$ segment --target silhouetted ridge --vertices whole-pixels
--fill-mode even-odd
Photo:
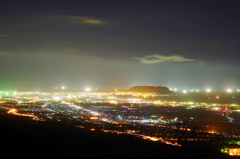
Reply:
[[[150,93],[154,93],[163,94],[174,94],[173,92],[168,89],[170,88],[159,86],[135,86],[131,87],[128,91],[133,92]]]

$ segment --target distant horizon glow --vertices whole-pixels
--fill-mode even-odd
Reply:
[[[24,89],[26,90],[18,89],[7,89],[5,90],[0,88],[0,93],[1,91],[5,92],[18,91],[22,92],[26,91],[35,92],[45,92],[58,91],[58,89],[56,88],[59,88],[63,90],[67,88],[64,86],[58,86],[58,87],[53,87],[52,90],[42,89],[38,87],[38,89],[36,90],[32,90]],[[209,88],[205,90],[205,92],[216,92],[221,91],[219,92],[224,92],[224,91],[229,93],[232,92],[240,92],[240,89],[225,89],[227,90],[221,89],[209,89]],[[175,89],[177,88],[173,89],[169,88],[169,90],[176,91],[176,92],[179,91],[184,93],[191,92],[191,93],[198,92],[204,92],[204,90],[204,89],[199,90],[199,89],[194,90],[190,89]],[[107,89],[102,88],[100,89],[96,88],[92,91],[103,91],[112,92],[116,91],[127,90],[131,88],[130,86],[129,88],[121,89]],[[90,91],[93,89],[86,87],[88,88],[82,89],[78,89],[68,88],[69,91],[77,92],[86,91]],[[146,86],[148,85],[143,85]],[[76,88],[75,86],[74,88]]]

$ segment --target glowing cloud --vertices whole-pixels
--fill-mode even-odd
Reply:
[[[93,18],[81,16],[71,16],[70,18],[78,20],[81,22],[91,24],[103,24],[104,22],[100,20],[97,20]]]
[[[137,59],[138,60],[142,63],[147,64],[154,64],[158,63],[171,62],[182,62],[195,61],[197,61],[193,59],[189,59],[182,57],[184,56],[176,55],[166,56],[158,54],[154,54],[156,55],[150,55],[142,57],[143,58],[137,57],[133,57],[133,59]]]
[[[89,19],[87,20],[83,20],[83,22],[91,24],[102,24],[104,22],[99,20],[93,20]]]
[[[1,34],[0,33],[0,37],[9,37],[7,35]]]

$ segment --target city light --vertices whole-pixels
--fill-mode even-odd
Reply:
[[[227,93],[228,91],[229,93],[233,91],[231,89],[227,89]]]
[[[13,109],[15,108],[11,109],[6,113],[11,114],[13,114],[19,116],[31,117],[37,121],[44,121],[44,119],[41,119],[36,116],[32,114],[28,114],[18,113],[17,109]]]
[[[60,100],[61,98],[57,96],[52,98],[55,100]]]
[[[60,88],[65,89],[65,87],[63,86]]]
[[[87,88],[86,91],[73,93],[65,92],[8,92],[7,98],[5,98],[6,92],[0,92],[1,102],[0,109],[5,109],[8,114],[26,117],[30,117],[31,120],[42,122],[52,121],[61,122],[69,122],[73,121],[79,124],[75,126],[90,131],[98,131],[109,132],[119,134],[127,134],[147,140],[169,144],[175,146],[181,146],[181,143],[176,136],[178,131],[185,131],[189,132],[187,138],[181,139],[182,140],[202,142],[200,141],[211,141],[208,137],[219,137],[221,140],[213,142],[227,146],[228,143],[221,143],[222,139],[226,137],[222,132],[214,128],[213,127],[214,123],[240,123],[232,114],[236,113],[240,110],[240,106],[238,103],[232,104],[202,103],[190,102],[159,100],[160,95],[156,95],[156,93],[117,92],[89,92],[91,88]],[[201,135],[201,137],[195,138],[191,135],[194,127],[185,127],[185,121],[202,122],[206,122],[206,125],[202,125],[197,128],[197,134]],[[232,132],[227,134],[228,139],[233,142],[240,141],[240,132],[232,130],[230,125],[223,130],[229,130]],[[179,112],[179,109],[185,113],[197,111],[197,113],[191,117],[183,118],[181,115],[176,118],[177,114],[172,115],[172,112]],[[211,99],[217,99],[216,101],[220,102],[219,99],[225,98],[224,94],[215,94],[213,91]],[[197,114],[204,114],[206,111],[212,114],[206,118],[202,118]],[[9,101],[14,103],[15,107],[13,108],[9,105]],[[239,155],[234,150],[230,155]],[[175,131],[177,124],[181,124],[177,131]],[[191,91],[186,89],[181,92],[185,93]],[[87,124],[93,123],[94,126],[89,127]],[[180,96],[188,96],[180,93]],[[116,104],[121,104],[120,108]],[[203,93],[205,97],[207,93]]]
[[[232,156],[240,156],[240,148],[230,148],[229,151],[229,155]]]
[[[208,89],[205,91],[210,92],[211,92],[211,89]]]

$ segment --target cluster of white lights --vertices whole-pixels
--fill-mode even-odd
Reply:
[[[199,92],[199,90],[190,90],[190,92]],[[186,90],[181,91],[184,93],[185,93],[189,92]],[[210,91],[209,90],[209,92],[210,92]]]
[[[175,89],[169,88],[169,90],[172,90],[177,91],[176,87]]]
[[[230,89],[225,90],[229,93],[234,92],[232,91],[234,90]],[[177,88],[171,89],[173,88],[169,88],[169,90],[177,91],[178,89]],[[92,90],[90,88],[86,88],[86,89],[84,90],[88,92]],[[198,88],[197,90],[190,90],[190,92],[199,92]],[[209,89],[206,89],[206,92],[210,92],[213,90]],[[181,91],[184,93],[185,93],[189,92],[186,90]],[[65,86],[63,86],[60,88],[64,90],[65,88]],[[240,89],[235,90],[238,92],[240,92]]]
[[[208,89],[205,91],[210,92],[211,92],[211,89]]]
[[[182,93],[195,92],[199,92],[198,88],[197,90],[183,90]],[[226,91],[229,93],[234,92],[232,89],[227,89]],[[206,92],[212,92],[212,90],[208,88],[207,90],[206,88]],[[237,89],[236,92],[240,92],[240,89]],[[170,90],[172,90],[171,88]],[[175,90],[177,90],[176,88]]]
[[[234,92],[232,89],[227,89],[226,91],[229,93]],[[235,90],[238,92],[240,92],[240,89]]]
[[[88,92],[92,89],[89,88],[84,89]],[[65,89],[65,86],[62,86],[61,89]]]

